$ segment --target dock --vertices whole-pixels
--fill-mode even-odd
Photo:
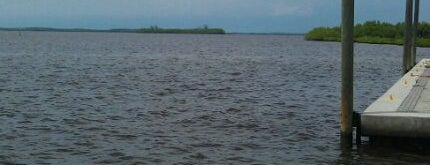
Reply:
[[[417,138],[430,138],[430,59],[423,59],[390,88],[387,92],[380,97],[367,108],[361,115],[361,132],[363,136],[376,137],[394,137]]]
[[[382,139],[374,137],[384,137],[406,139],[430,139],[430,59],[424,59],[416,64],[417,50],[417,42],[420,7],[420,0],[405,0],[405,16],[403,40],[403,60],[402,73],[400,73],[405,75],[384,94],[373,103],[361,114],[354,109],[354,36],[355,0],[342,0],[341,49],[341,80],[340,89],[341,93],[340,106],[340,143],[343,148],[351,148],[355,129],[355,141],[358,146],[361,142],[361,136],[368,136],[370,140],[375,139]]]

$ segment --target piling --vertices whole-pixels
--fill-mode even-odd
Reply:
[[[404,45],[403,62],[403,72],[406,73],[412,68],[411,62],[412,60],[412,36],[412,20],[413,0],[406,0],[406,4],[405,21],[404,41]]]
[[[342,60],[342,72],[341,102],[341,108],[340,131],[342,142],[348,141],[352,141],[352,130],[353,108],[353,56],[354,42],[353,38],[354,26],[354,0],[342,0],[342,29],[341,36],[342,44],[341,48]]]
[[[411,63],[413,67],[414,66],[416,65],[417,45],[417,33],[419,21],[420,2],[420,0],[415,0],[414,15],[413,31],[412,40],[412,59]]]

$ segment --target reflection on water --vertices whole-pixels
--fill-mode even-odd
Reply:
[[[349,163],[372,164],[383,162],[388,164],[429,162],[426,155],[407,151],[368,147],[354,148],[346,152],[340,147],[338,134],[339,100],[339,44],[328,42],[305,42],[301,36],[237,35],[188,35],[146,34],[25,32],[20,36],[15,32],[0,32],[0,125],[0,161],[14,163],[37,164],[145,164],[286,164],[322,164]],[[356,44],[355,109],[360,112],[400,77],[402,48],[398,46]],[[430,54],[429,49],[419,49],[419,55]]]
[[[429,160],[428,155],[430,155],[430,143],[427,139],[423,139],[385,138],[372,138],[371,140],[367,138],[362,145],[351,148],[343,148],[341,159],[339,164],[374,164],[378,162],[386,164],[428,164]]]

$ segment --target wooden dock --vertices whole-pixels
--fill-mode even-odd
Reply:
[[[412,138],[430,138],[430,58],[422,60],[406,74],[383,95],[379,98],[364,111],[361,116],[361,130],[363,136],[405,137]]]

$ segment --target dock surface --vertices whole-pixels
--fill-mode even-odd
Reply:
[[[378,136],[399,137],[422,138],[430,138],[430,67],[430,58],[422,60],[389,89],[386,93],[379,98],[366,109],[361,116],[362,132],[363,136]]]

